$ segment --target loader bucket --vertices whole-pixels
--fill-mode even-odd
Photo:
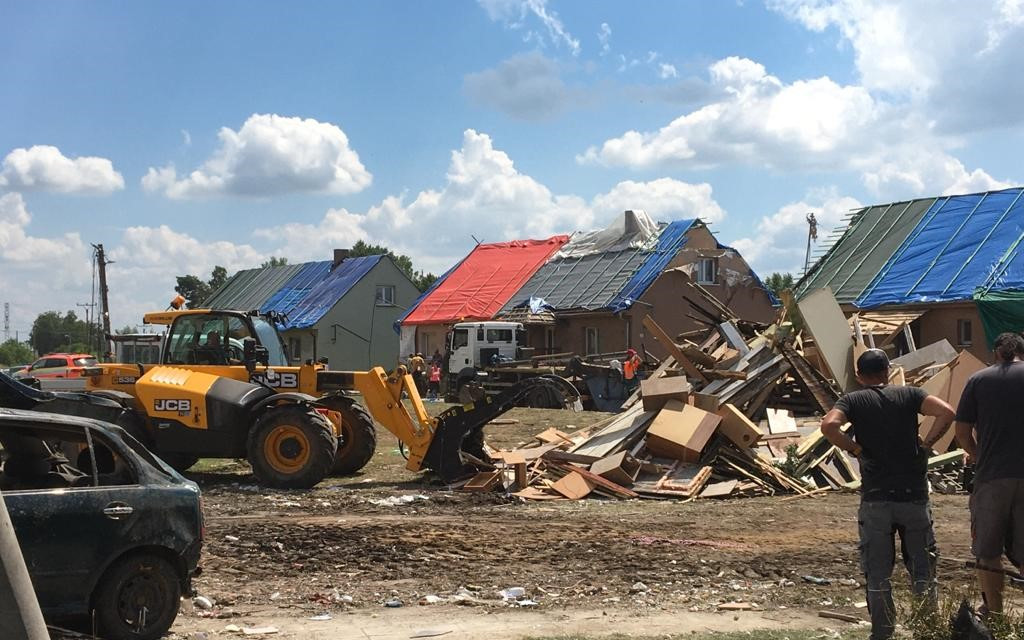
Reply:
[[[488,396],[474,403],[451,408],[438,416],[434,435],[423,461],[423,466],[434,471],[445,481],[451,481],[474,474],[477,470],[463,455],[463,451],[485,462],[486,456],[483,451],[483,426],[514,407],[519,400],[541,389],[555,390],[564,400],[563,407],[574,408],[579,405],[579,394],[573,386],[565,380],[556,376],[537,376],[523,381],[505,391],[493,396]]]

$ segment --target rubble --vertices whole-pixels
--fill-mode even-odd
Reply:
[[[536,441],[511,451],[489,451],[495,468],[480,473],[462,486],[465,491],[504,491],[525,500],[576,500],[588,497],[696,500],[778,495],[813,496],[829,490],[857,490],[860,482],[857,460],[827,442],[819,428],[822,416],[832,408],[842,392],[856,387],[852,366],[857,354],[875,344],[874,333],[862,328],[856,315],[847,321],[827,289],[786,307],[774,325],[755,326],[735,318],[698,285],[690,282],[685,295],[708,329],[672,338],[649,316],[642,318],[645,329],[670,353],[623,404],[623,410],[586,428],[570,432],[550,428],[534,437]],[[956,353],[945,340],[893,358],[893,384],[916,384],[955,405],[969,375],[985,366],[968,352]],[[962,492],[963,453],[946,452],[953,440],[952,429],[938,442],[939,455],[929,461],[929,476],[936,491]],[[785,317],[798,311],[815,314],[813,322],[800,321],[811,336],[797,331]],[[921,425],[922,436],[927,434],[933,420],[925,418]],[[885,344],[896,355],[891,341]]]

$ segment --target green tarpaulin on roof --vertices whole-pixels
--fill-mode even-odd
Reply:
[[[977,306],[985,332],[988,348],[992,348],[996,337],[1003,332],[1024,332],[1024,291],[1018,290],[1007,290],[1005,291],[990,291],[986,293],[976,292],[973,297]]]

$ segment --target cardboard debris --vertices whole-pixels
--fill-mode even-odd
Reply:
[[[677,400],[669,400],[654,419],[647,431],[646,447],[651,453],[677,460],[697,462],[704,448],[721,421],[721,416],[707,412]]]
[[[658,411],[670,400],[678,400],[685,403],[692,388],[684,376],[669,377],[641,380],[641,392],[643,411]]]

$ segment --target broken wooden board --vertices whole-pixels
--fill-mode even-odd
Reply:
[[[659,411],[664,405],[666,401],[673,399],[679,400],[685,403],[692,388],[685,376],[672,376],[642,380],[640,386],[643,411]]]
[[[633,483],[640,469],[640,463],[626,452],[622,451],[604,458],[591,464],[590,471],[622,486],[627,487]]]
[[[499,470],[494,471],[486,471],[478,473],[465,484],[463,485],[462,490],[476,492],[487,492],[493,490],[498,484],[503,473]]]
[[[653,454],[690,462],[697,461],[706,444],[722,420],[721,416],[701,410],[676,400],[670,400],[656,416],[647,431],[646,444],[648,450]]]
[[[738,480],[730,480],[707,485],[699,494],[699,498],[722,498],[727,497],[733,493],[737,486]]]
[[[749,347],[737,328],[732,322],[726,321],[718,325],[718,329],[728,344],[742,355],[749,351]]]
[[[806,328],[813,338],[823,360],[841,389],[847,391],[857,389],[857,384],[853,374],[852,346],[853,342],[849,325],[831,290],[827,287],[814,291],[800,300],[797,304]]]
[[[605,427],[596,433],[583,443],[571,449],[573,453],[601,458],[620,449],[633,438],[639,436],[643,430],[655,417],[656,413],[643,411],[642,404],[638,403],[619,414]]]
[[[944,364],[950,362],[957,357],[957,353],[948,340],[944,339],[891,360],[891,366],[902,366],[906,372],[936,364]]]
[[[553,427],[551,427],[540,433],[535,435],[534,438],[545,444],[559,444],[563,443],[568,444],[572,444],[572,440],[569,435]]]
[[[752,447],[764,436],[763,432],[738,409],[730,403],[726,403],[718,409],[717,414],[723,418],[719,426],[719,431],[739,447]]]
[[[577,471],[572,471],[554,483],[551,488],[570,500],[577,500],[587,496],[593,490],[596,485]]]
[[[571,473],[577,473],[582,476],[598,488],[602,488],[612,495],[623,498],[634,498],[639,497],[637,493],[629,489],[591,472],[586,469],[559,462],[550,462],[551,467],[566,474]]]
[[[968,378],[976,372],[986,368],[985,364],[965,349],[949,365],[941,370],[920,386],[931,395],[935,395],[948,403],[956,410]],[[936,442],[934,449],[941,453],[947,451],[955,439],[955,429],[951,426],[947,432]],[[924,416],[920,423],[919,432],[923,439],[928,439],[936,418],[929,416]]]
[[[645,315],[642,321],[644,327],[650,332],[652,337],[660,343],[675,359],[683,368],[687,375],[703,382],[707,380],[702,373],[689,359],[682,350],[654,320],[650,315]]]
[[[796,422],[790,410],[769,408],[766,409],[769,433],[773,435],[795,434],[798,433]]]

